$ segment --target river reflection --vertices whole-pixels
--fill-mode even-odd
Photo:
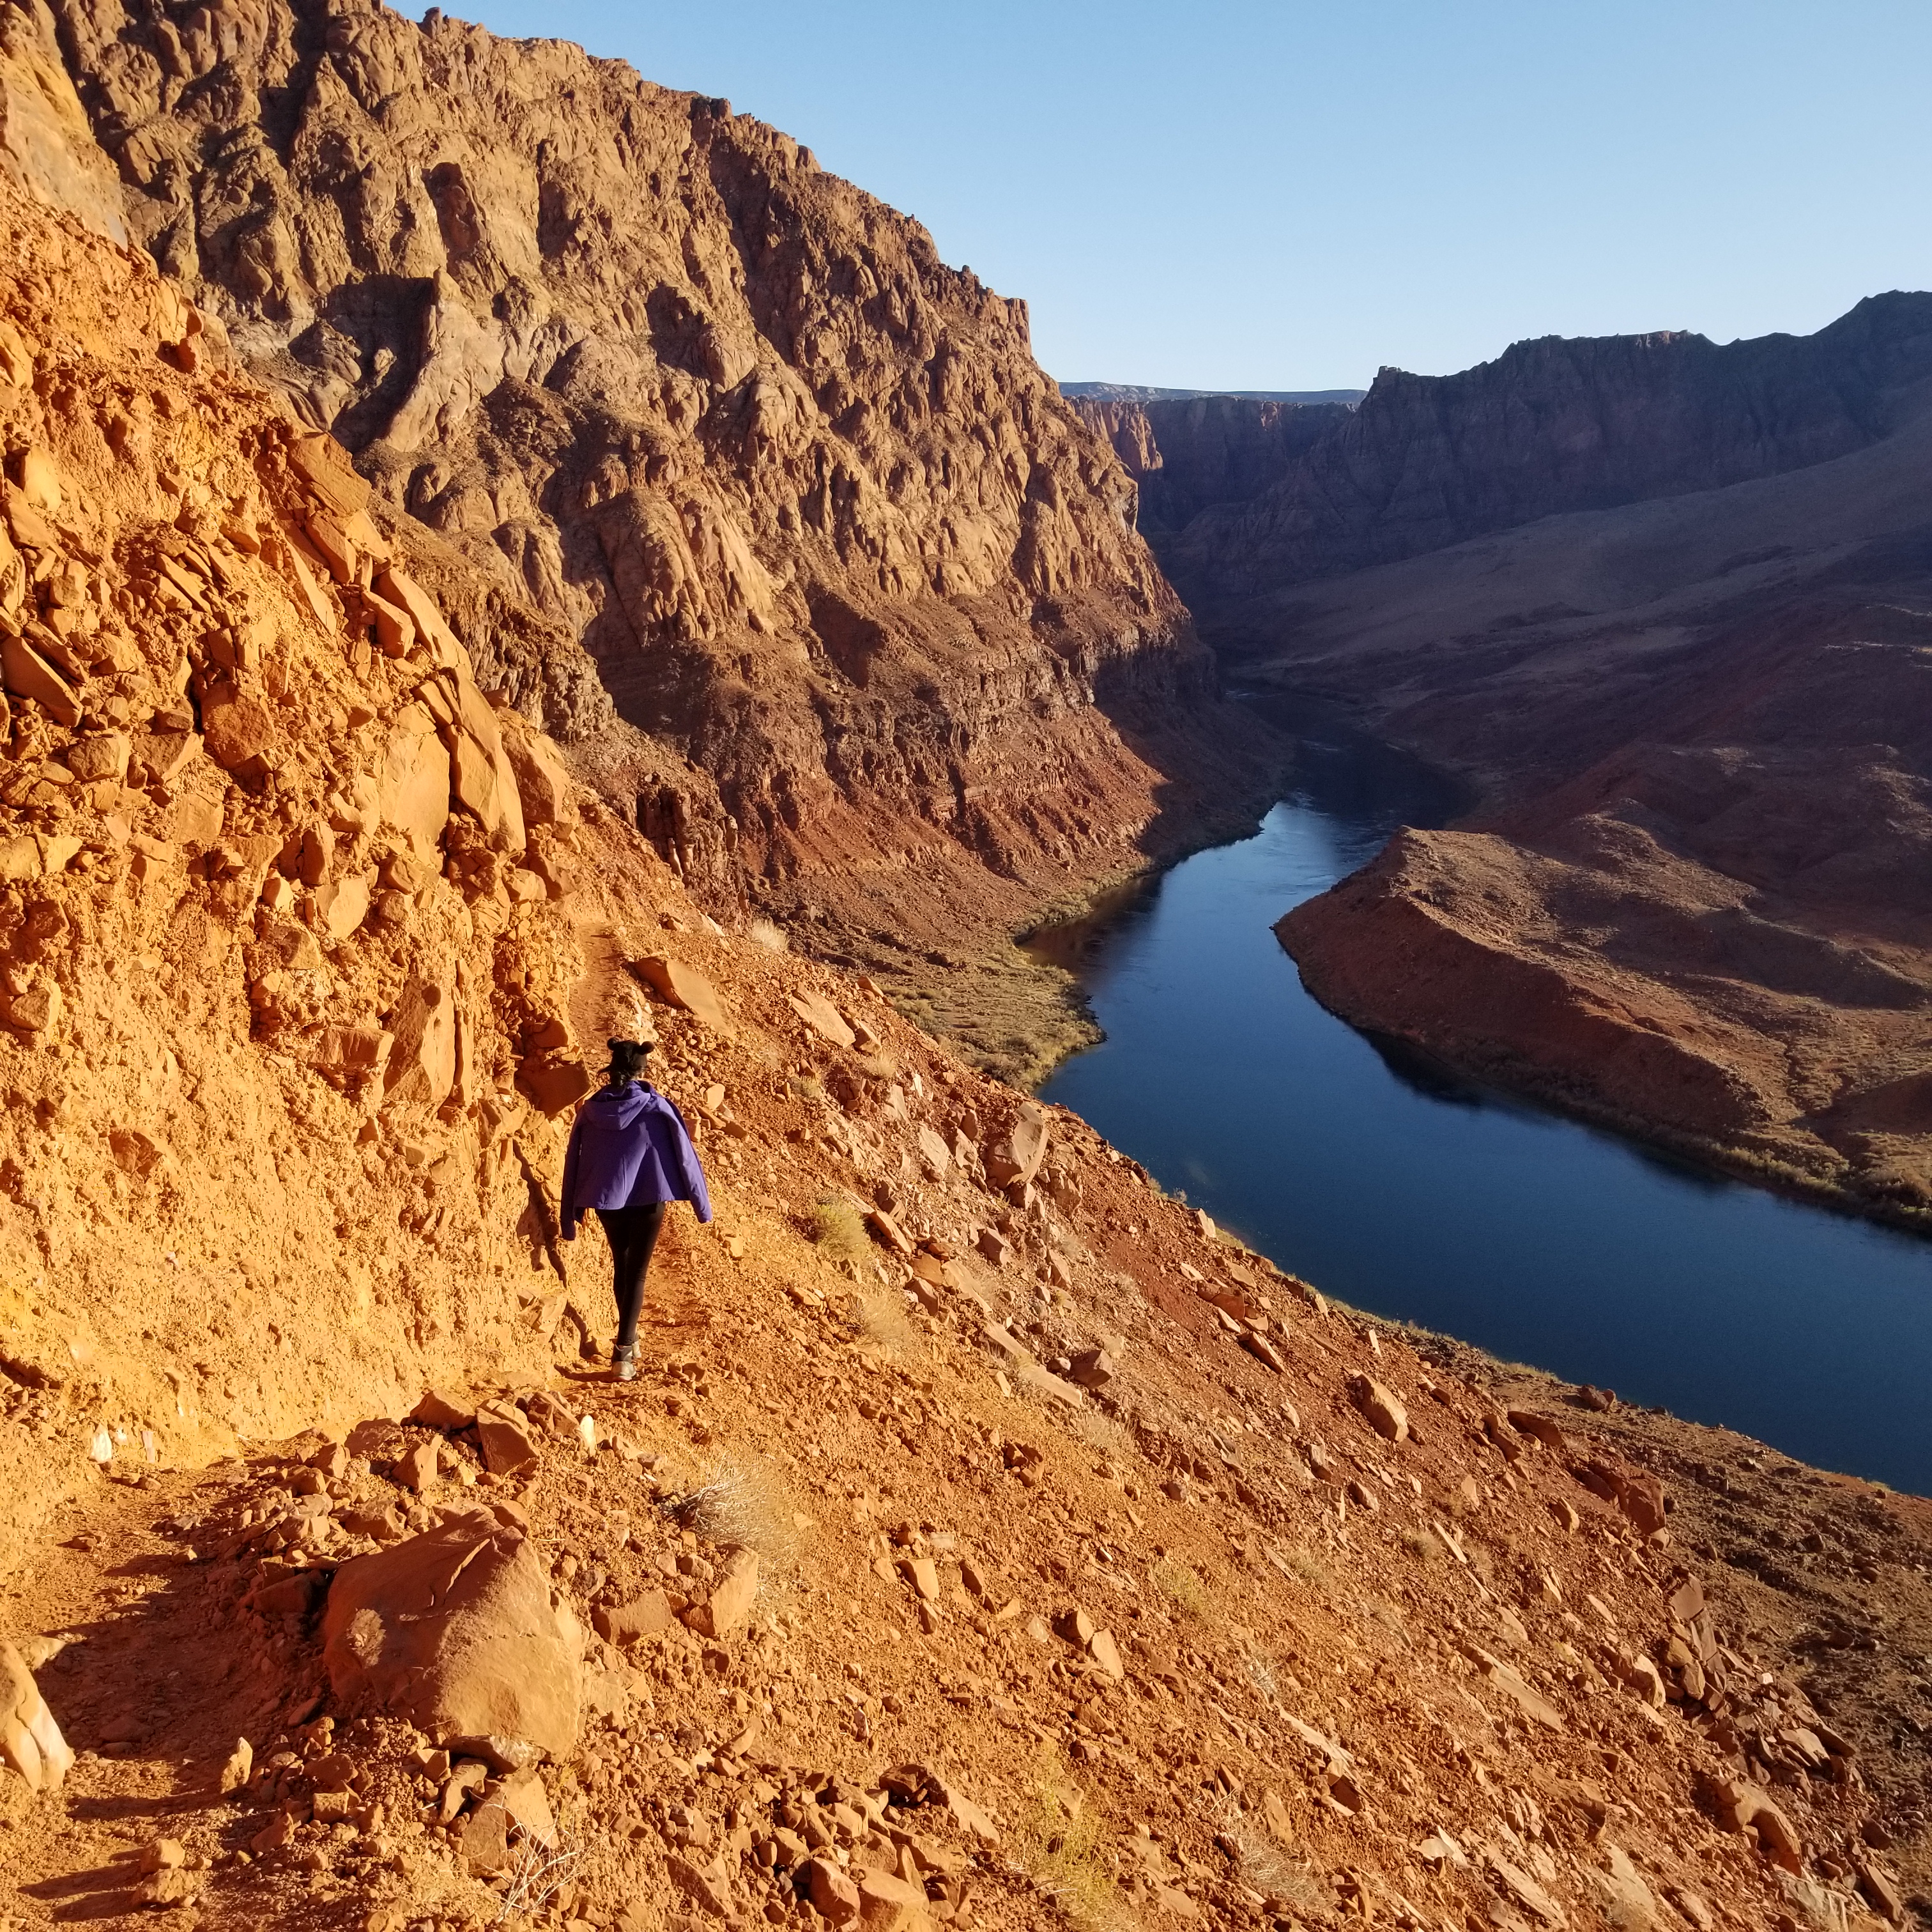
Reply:
[[[1270,928],[1282,913],[1367,860],[1398,825],[1442,824],[1460,805],[1444,782],[1398,753],[1327,721],[1306,722],[1295,787],[1251,838],[1201,854],[1034,944],[1082,976],[1107,1040],[1060,1068],[1042,1089],[1280,1263],[1348,1303],[1460,1336],[1498,1354],[1756,1436],[1807,1461],[1932,1492],[1932,1432],[1924,1426],[1922,1390],[1932,1362],[1932,1244],[1750,1186],[1465,1082],[1396,1042],[1372,1040],[1333,1018],[1307,995]]]

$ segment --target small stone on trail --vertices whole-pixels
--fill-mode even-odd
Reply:
[[[1115,1378],[1118,1372],[1113,1358],[1105,1348],[1097,1348],[1085,1351],[1072,1358],[1069,1378],[1079,1386],[1096,1391],[1106,1388]]]
[[[250,1840],[250,1850],[258,1858],[290,1843],[295,1835],[294,1819],[286,1811],[279,1811],[268,1824]]]
[[[440,1444],[433,1440],[421,1442],[410,1450],[395,1466],[395,1478],[400,1485],[419,1495],[433,1486],[438,1478]]]
[[[1060,1634],[1069,1641],[1084,1649],[1091,1642],[1096,1628],[1090,1618],[1083,1609],[1075,1605],[1064,1611],[1056,1623]]]
[[[440,1430],[458,1430],[469,1426],[476,1419],[476,1406],[450,1390],[432,1388],[426,1390],[410,1414],[409,1420]]]
[[[1564,1454],[1568,1449],[1568,1439],[1560,1426],[1552,1419],[1532,1412],[1510,1408],[1507,1412],[1507,1419],[1510,1426],[1525,1435],[1532,1437],[1554,1453]]]
[[[140,1905],[179,1908],[192,1904],[199,1893],[197,1877],[176,1865],[158,1869],[136,1888],[135,1898]]]
[[[1700,1893],[1688,1887],[1676,1886],[1666,1888],[1665,1896],[1697,1932],[1715,1932],[1718,1921],[1712,1909]]]
[[[860,1906],[858,1889],[836,1864],[826,1858],[814,1858],[803,1868],[808,1897],[814,1910],[835,1926],[849,1925],[858,1918]]]
[[[861,1921],[868,1932],[924,1932],[931,1922],[927,1910],[926,1895],[922,1887],[892,1874],[868,1869],[860,1876],[856,1884]]]
[[[592,1610],[593,1628],[608,1642],[620,1645],[633,1642],[643,1636],[658,1635],[670,1628],[674,1620],[667,1593],[661,1590],[650,1590],[621,1605],[599,1604]]]
[[[1862,1862],[1857,1868],[1856,1888],[1860,1895],[1877,1916],[1890,1924],[1902,1925],[1906,1922],[1905,1901],[1902,1893],[1893,1879],[1868,1862]]]
[[[715,1640],[723,1637],[743,1622],[758,1593],[760,1564],[756,1551],[740,1549],[730,1557],[724,1580],[706,1600],[685,1612],[682,1621],[700,1636]]]
[[[492,1405],[478,1410],[475,1426],[485,1465],[493,1474],[509,1474],[536,1459],[536,1441],[528,1423],[513,1407]]]
[[[238,1738],[236,1745],[217,1776],[216,1787],[220,1795],[226,1796],[246,1786],[253,1772],[254,1750],[248,1738]]]
[[[1276,1374],[1286,1373],[1287,1364],[1280,1352],[1267,1337],[1251,1330],[1246,1330],[1239,1336],[1239,1346]]]

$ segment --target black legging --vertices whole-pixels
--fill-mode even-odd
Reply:
[[[618,1208],[602,1208],[596,1210],[610,1246],[614,1265],[614,1286],[620,1324],[616,1346],[620,1348],[634,1348],[648,1267],[668,1204],[658,1202]]]

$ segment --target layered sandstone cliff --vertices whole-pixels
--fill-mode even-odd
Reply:
[[[1304,403],[1224,396],[1183,398],[1076,398],[1075,406],[1084,421],[1106,436],[1139,491],[1138,529],[1163,553],[1209,509],[1261,500],[1295,473],[1308,453],[1352,412],[1352,405],[1339,402]]]
[[[1202,403],[1089,405],[1135,476],[1184,478],[1150,530],[1166,569],[1221,642],[1280,627],[1269,595],[1555,515],[1696,492],[1816,465],[1882,441],[1910,413],[1912,388],[1932,376],[1932,296],[1895,293],[1870,298],[1811,337],[1773,336],[1721,345],[1684,332],[1592,339],[1545,338],[1516,344],[1494,361],[1446,377],[1426,377],[1385,368],[1357,406],[1283,413],[1281,405],[1222,398]]]
[[[924,230],[818,168],[808,149],[717,100],[668,91],[562,43],[508,42],[434,12],[419,26],[380,6],[237,4],[175,19],[150,8],[75,0],[56,8],[61,48],[100,142],[120,170],[129,230],[306,422],[340,438],[385,502],[425,523],[488,586],[456,620],[484,675],[537,723],[598,746],[591,761],[686,874],[792,920],[832,914],[821,946],[862,950],[874,932],[922,947],[1006,928],[1041,900],[1198,834],[1189,820],[1255,776],[1242,727],[1219,718],[1210,661],[1134,526],[1134,486],[1032,362],[1024,306],[941,264]],[[680,777],[646,768],[632,739],[607,728],[616,715],[698,768]]]

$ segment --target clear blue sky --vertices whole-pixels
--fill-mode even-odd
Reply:
[[[1055,376],[1196,387],[1311,388],[1364,385],[1382,363],[1437,374],[1487,358],[1522,337],[1689,328],[1718,338],[1816,328],[1870,292],[1932,284],[1932,7],[1924,0],[1433,0],[1088,4],[766,0],[488,0],[447,9],[508,34],[553,34],[630,61],[650,80],[722,96],[812,146],[821,163],[925,222],[945,258],[1030,303],[1038,358]]]

